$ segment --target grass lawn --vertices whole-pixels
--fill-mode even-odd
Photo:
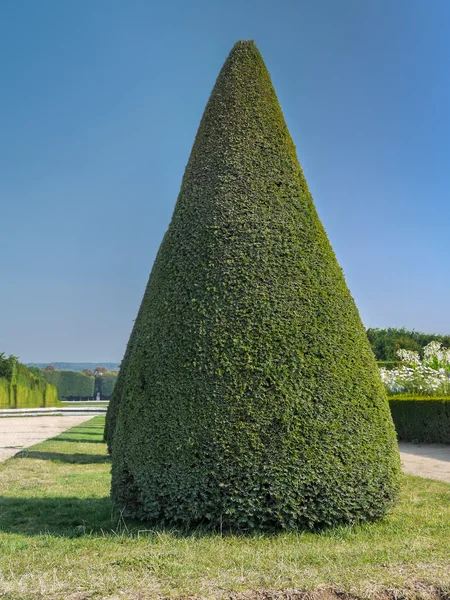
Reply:
[[[69,402],[65,401],[62,401],[61,404],[64,407],[76,407],[95,406],[99,406],[107,408],[109,401],[85,401],[87,402],[79,401],[73,401]]]
[[[244,536],[208,534],[199,530],[191,534],[125,523],[113,509],[109,500],[110,464],[102,438],[104,417],[96,417],[82,425],[29,449],[0,465],[0,598],[23,600],[40,598],[72,600],[110,599],[142,599],[164,597],[236,598],[240,594],[245,598],[344,598],[347,592],[365,598],[450,598],[450,485],[441,482],[404,476],[401,501],[393,513],[383,521],[369,525],[341,528],[320,533],[292,533]],[[285,596],[277,595],[280,590],[291,590]],[[297,596],[295,591],[316,592]]]

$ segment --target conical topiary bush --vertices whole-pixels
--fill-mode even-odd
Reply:
[[[112,497],[126,515],[167,524],[204,524],[244,528],[310,528],[377,518],[385,514],[397,496],[399,461],[394,429],[377,367],[358,313],[312,201],[266,67],[253,42],[237,42],[223,66],[204,113],[182,183],[173,217],[155,261],[129,345],[113,443]]]

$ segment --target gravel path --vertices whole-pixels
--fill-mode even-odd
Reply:
[[[450,445],[446,444],[416,444],[400,442],[399,447],[403,469],[404,472],[409,474],[427,478],[438,479],[450,483]]]
[[[77,415],[73,416],[50,416],[28,417],[20,417],[0,418],[0,461],[3,461],[12,456],[23,449],[55,436],[64,431],[87,420],[92,419],[92,415]]]

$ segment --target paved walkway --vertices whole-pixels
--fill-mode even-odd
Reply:
[[[399,446],[403,470],[406,473],[427,478],[438,479],[450,483],[450,445],[446,444],[416,444],[400,442]]]
[[[23,449],[55,436],[64,431],[72,427],[92,418],[92,415],[78,415],[74,416],[50,416],[28,417],[9,417],[0,419],[0,461],[3,461],[12,456]]]

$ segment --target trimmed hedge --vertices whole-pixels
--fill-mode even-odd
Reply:
[[[170,226],[159,249],[129,344],[112,450],[112,498],[124,515],[177,526],[203,524],[215,527],[276,529],[311,528],[370,520],[383,516],[397,499],[400,464],[395,432],[379,372],[363,326],[314,205],[266,68],[254,42],[238,42],[223,66],[204,113],[186,171]]]
[[[94,376],[90,376],[80,372],[72,371],[57,371],[43,370],[42,373],[46,380],[57,387],[59,399],[84,398],[93,398],[94,394],[94,386],[95,380]]]
[[[4,377],[0,377],[0,408],[24,408],[51,407],[60,405],[58,398],[56,387],[47,382],[40,374],[34,373],[29,371],[26,366],[18,362],[14,357],[10,358],[8,368],[8,378]]]
[[[422,443],[450,443],[450,397],[425,397],[399,396],[389,398],[389,403],[393,419],[397,432],[399,440],[411,442],[416,441]]]
[[[0,378],[0,409],[10,408],[10,387],[11,385],[9,381],[4,378]]]
[[[101,400],[109,400],[112,394],[117,380],[118,374],[116,373],[107,372],[96,376],[95,378],[94,397],[96,397],[98,392],[100,395]]]

